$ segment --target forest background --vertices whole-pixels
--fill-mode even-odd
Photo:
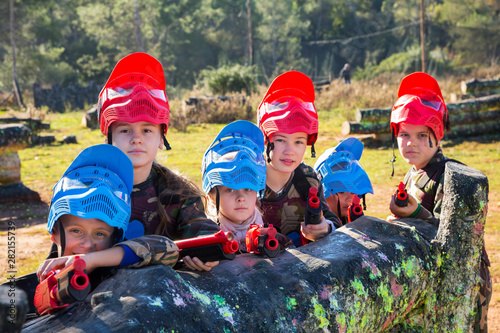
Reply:
[[[66,135],[76,135],[79,143],[75,145],[34,146],[20,151],[22,179],[25,185],[39,193],[44,203],[38,211],[33,205],[28,210],[11,205],[8,210],[16,213],[19,275],[33,271],[46,255],[50,241],[44,226],[52,187],[73,158],[86,146],[103,142],[99,130],[90,130],[80,125],[84,110],[76,110],[70,104],[64,114],[56,114],[45,108],[34,111],[32,91],[34,83],[48,89],[56,83],[64,87],[77,82],[81,87],[93,82],[103,85],[117,61],[131,52],[144,51],[159,59],[164,67],[172,116],[168,137],[174,149],[160,154],[160,162],[182,172],[199,185],[199,165],[206,145],[227,122],[240,118],[255,120],[255,109],[269,83],[279,74],[288,70],[299,70],[310,76],[315,83],[332,81],[318,93],[316,103],[320,119],[320,136],[316,151],[321,152],[340,141],[340,126],[344,120],[352,120],[355,108],[388,107],[394,102],[399,82],[404,75],[422,69],[420,4],[424,2],[425,71],[438,79],[447,103],[451,93],[460,94],[460,79],[500,77],[500,0],[374,0],[180,0],[176,1],[156,0],[8,0],[0,3],[0,103],[13,89],[13,76],[17,81],[29,114],[39,116],[52,124],[48,133],[60,140]],[[498,135],[474,140],[457,140],[444,143],[446,154],[484,172],[490,180],[490,201],[485,238],[487,249],[493,264],[494,293],[490,311],[490,332],[500,332],[500,245],[498,238],[500,227],[500,168],[500,141]],[[408,167],[398,156],[395,178],[389,180],[391,147],[365,147],[362,163],[372,180],[377,195],[369,196],[367,214],[384,218],[387,211],[387,199],[399,179],[403,177]],[[235,102],[225,106],[219,103],[220,113],[213,115],[199,114],[195,125],[178,115],[188,97],[224,93],[220,77],[229,80],[236,77],[241,78],[228,89],[242,94],[251,110]],[[351,63],[353,84],[346,85],[336,79],[345,63]],[[0,107],[0,116],[9,116],[20,109],[8,102]],[[0,256],[0,273],[5,271],[4,251]],[[0,230],[0,246],[5,247],[5,232]],[[305,162],[313,166],[315,161],[306,154]]]

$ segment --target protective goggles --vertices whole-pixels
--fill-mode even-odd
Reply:
[[[132,74],[125,77],[122,76],[116,79],[105,89],[102,95],[103,102],[106,100],[112,100],[116,98],[125,97],[131,95],[138,86],[140,86],[144,88],[150,93],[152,97],[162,100],[166,102],[167,98],[165,91],[159,88],[157,81],[146,75]]]
[[[318,172],[318,176],[321,180],[332,174],[341,172],[344,173],[349,173],[352,169],[352,165],[355,161],[353,159],[352,153],[348,152],[336,152],[328,159],[318,166],[317,170]]]
[[[422,105],[422,106],[430,108],[439,112],[444,103],[438,100],[433,100],[430,98],[426,96],[422,96],[422,97],[414,95],[408,94],[402,96],[396,101],[395,106],[395,110],[407,104],[412,101],[415,101]]]
[[[205,161],[206,165],[208,166],[213,163],[215,164],[224,163],[230,164],[233,163],[237,163],[246,159],[257,165],[263,166],[267,165],[266,164],[263,153],[258,153],[254,150],[248,147],[244,146],[229,146],[224,149],[220,150],[212,150],[207,153]]]
[[[303,109],[307,111],[316,113],[316,110],[312,102],[305,102],[300,99],[292,98],[292,99],[281,101],[265,102],[261,107],[262,111],[269,113],[273,113],[273,112],[290,110],[293,108],[298,107]]]

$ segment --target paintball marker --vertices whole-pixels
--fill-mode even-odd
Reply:
[[[407,206],[409,200],[407,191],[405,188],[405,184],[402,182],[401,181],[396,192],[395,199],[395,204],[400,207],[404,207]]]
[[[88,277],[86,273],[86,262],[78,256],[76,256],[73,263],[69,266],[65,268],[57,274],[53,271],[49,273],[48,277],[37,286],[34,299],[34,303],[40,315],[42,315],[54,312],[61,308],[68,306],[71,303],[84,300],[89,293],[91,288]]]
[[[317,195],[318,189],[315,187],[311,187],[309,190],[309,194],[307,202],[307,207],[305,215],[305,223],[306,225],[311,224],[319,224],[321,221],[321,212],[320,201]]]
[[[234,241],[234,235],[230,232],[226,232],[220,231],[214,234],[175,241],[173,242],[179,247],[179,254],[181,258],[187,256],[199,258],[202,262],[215,261],[226,259],[234,259],[239,247],[238,242]]]
[[[266,256],[272,258],[276,257],[279,252],[279,243],[276,238],[277,232],[276,227],[275,229],[271,223],[268,227],[264,227],[260,225],[251,224],[249,229],[246,234],[246,244],[247,252],[250,253],[261,254]]]
[[[359,203],[360,203],[360,198],[356,195],[354,195],[352,202],[348,209],[348,223],[355,221],[358,218],[364,215],[363,210],[363,209]]]

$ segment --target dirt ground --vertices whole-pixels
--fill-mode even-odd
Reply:
[[[16,261],[17,277],[29,273],[23,266],[27,265],[33,267],[38,263],[42,262],[48,253],[51,243],[48,233],[46,231],[46,224],[48,208],[47,204],[41,202],[28,204],[14,203],[8,205],[0,204],[0,247],[7,250],[7,242],[9,221],[13,221],[15,225],[16,257]],[[488,315],[489,333],[500,333],[500,275],[496,274],[493,278],[493,294]],[[489,244],[495,244],[498,242],[497,235],[486,235],[485,240],[486,246],[492,265],[496,265],[500,264],[500,252],[491,250]],[[5,250],[0,253],[0,271],[2,274],[0,277],[0,283],[4,282],[7,278],[8,262]]]

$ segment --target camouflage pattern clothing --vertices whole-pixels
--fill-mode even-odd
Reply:
[[[340,227],[341,223],[337,216],[329,210],[323,194],[322,185],[317,176],[313,168],[303,163],[302,162],[292,174],[288,182],[278,194],[266,186],[264,198],[260,202],[260,206],[264,223],[266,225],[272,224],[279,232],[287,236],[294,232],[300,233],[301,222],[304,222],[307,203],[307,196],[310,187],[317,187],[324,218],[331,221],[335,227]]]
[[[177,262],[179,258],[179,250],[176,244],[171,240],[166,237],[157,235],[147,235],[141,237],[135,238],[131,240],[127,240],[114,245],[115,246],[122,246],[124,245],[130,248],[136,255],[143,260],[127,267],[141,267],[149,265],[168,265],[173,267]]]
[[[420,203],[422,207],[416,217],[435,225],[439,227],[439,222],[444,194],[444,179],[445,161],[450,160],[444,156],[440,146],[436,153],[425,167],[418,170],[413,166],[406,175],[404,181],[407,191]],[[480,277],[482,281],[479,284],[479,290],[478,311],[476,317],[474,328],[474,332],[487,332],[487,315],[489,303],[492,295],[492,285],[491,276],[489,270],[490,262],[483,244],[480,268]]]
[[[157,171],[153,168],[147,180],[139,184],[134,186],[131,196],[132,204],[132,212],[130,221],[137,220],[141,222],[144,226],[146,234],[159,234],[174,240],[190,238],[207,234],[212,234],[220,230],[219,226],[205,215],[203,202],[200,197],[183,197],[180,195],[173,195],[168,197],[158,198],[158,193],[162,193],[162,189],[159,184],[159,177]],[[160,222],[160,217],[158,213],[158,200],[160,200],[170,220],[166,228],[166,232],[159,232]]]

